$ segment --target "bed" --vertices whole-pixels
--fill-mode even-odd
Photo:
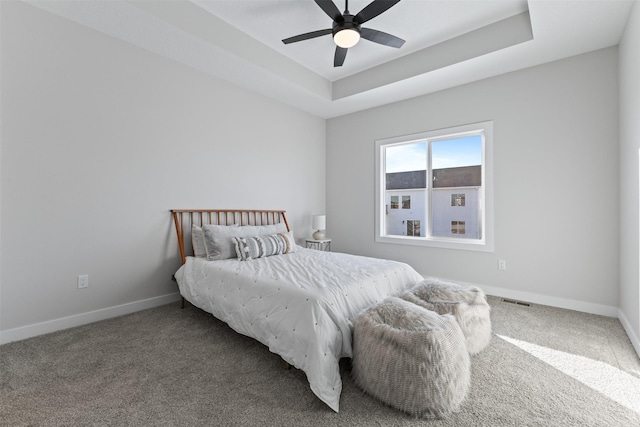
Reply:
[[[256,339],[293,366],[304,371],[314,394],[337,413],[342,385],[339,368],[339,359],[352,356],[352,330],[355,319],[360,312],[390,296],[399,295],[423,279],[412,267],[402,262],[308,249],[295,245],[268,243],[269,239],[295,241],[287,221],[285,211],[261,210],[172,210],[183,265],[174,273],[182,297],[195,306],[212,314],[238,332]],[[216,233],[220,233],[220,244],[224,246],[230,242],[240,250],[232,257],[206,254],[206,248],[212,249]],[[255,243],[257,247],[249,248],[244,240]],[[201,247],[201,231],[204,231],[205,245]],[[262,245],[263,257],[259,252]]]

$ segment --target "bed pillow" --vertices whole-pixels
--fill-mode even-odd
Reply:
[[[207,256],[206,247],[204,239],[204,234],[203,229],[199,226],[194,224],[192,227],[192,245],[194,252],[194,256],[197,257],[206,258]]]
[[[238,259],[242,261],[271,256],[295,252],[296,248],[295,241],[291,232],[287,232],[264,236],[244,237],[233,237],[232,240],[236,253]]]
[[[283,222],[278,224],[258,226],[246,225],[248,226],[222,226],[210,224],[203,226],[208,260],[221,260],[230,258],[234,258],[237,256],[234,245],[231,239],[234,237],[244,237],[261,236],[287,232],[286,226]]]
[[[292,230],[288,232],[278,233],[278,237],[279,235],[284,241],[285,248],[282,254],[286,254],[296,252],[297,248]]]

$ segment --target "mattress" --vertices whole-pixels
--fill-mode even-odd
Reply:
[[[326,252],[298,247],[294,253],[242,261],[235,258],[210,262],[201,258],[189,257],[175,275],[183,297],[194,305],[212,314],[238,332],[258,340],[289,363],[305,372],[313,393],[333,410],[338,412],[342,384],[339,369],[339,359],[352,356],[352,330],[355,319],[360,312],[390,296],[399,295],[424,278],[407,264],[395,261],[338,253]]]

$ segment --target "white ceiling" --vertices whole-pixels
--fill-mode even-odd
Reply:
[[[254,0],[226,1],[194,0],[196,4],[270,47],[330,81],[334,81],[456,36],[528,10],[526,0],[486,0],[482,1],[456,0],[403,0],[382,14],[367,22],[362,26],[390,33],[404,39],[407,43],[400,49],[389,48],[364,40],[349,51],[344,67],[333,67],[333,57],[335,46],[330,35],[286,46],[280,41],[288,37],[316,30],[331,28],[332,21],[313,0]],[[354,15],[371,2],[371,0],[350,0],[348,9]],[[340,12],[344,10],[345,0],[334,0]]]
[[[404,0],[362,26],[390,33],[406,40],[403,48],[395,49],[362,40],[349,50],[343,67],[333,68],[334,45],[330,35],[287,45],[280,40],[302,33],[331,27],[331,19],[311,0],[267,0],[81,1],[25,1],[38,7],[261,94],[324,118],[334,117],[436,91],[512,71],[615,45],[620,41],[633,0]],[[354,15],[368,4],[371,0],[350,0],[348,9]],[[335,0],[339,10],[344,10],[344,0]]]

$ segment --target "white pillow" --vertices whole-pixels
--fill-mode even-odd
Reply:
[[[197,225],[193,224],[192,227],[192,244],[194,252],[194,257],[199,257],[206,258],[207,256],[206,247],[204,239],[204,233],[201,227]]]
[[[253,226],[249,225],[245,226],[234,227],[215,225],[210,224],[203,226],[207,256],[207,260],[221,260],[237,257],[234,244],[232,240],[233,237],[243,237],[262,236],[287,232],[286,226],[283,222],[278,224],[259,226]]]

